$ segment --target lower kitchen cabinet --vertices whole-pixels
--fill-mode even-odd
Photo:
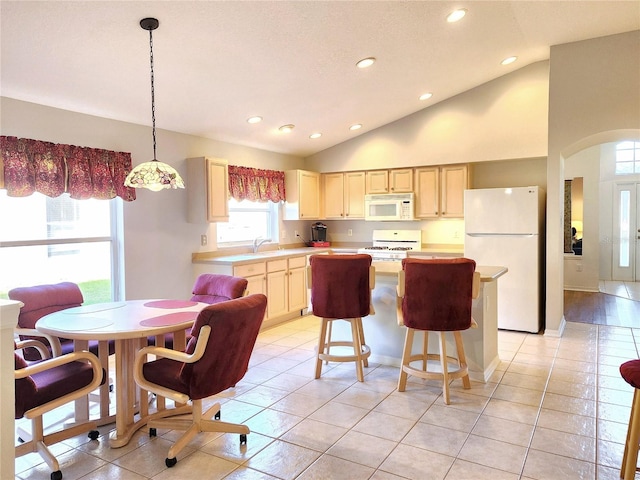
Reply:
[[[267,309],[263,326],[270,326],[299,316],[308,306],[307,297],[306,272],[307,256],[303,255],[289,258],[266,259],[259,261],[239,264],[209,265],[198,264],[195,274],[206,273],[215,273],[238,276],[248,279],[247,294],[263,293],[268,297]]]

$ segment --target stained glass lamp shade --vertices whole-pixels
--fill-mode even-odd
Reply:
[[[149,31],[150,43],[151,88],[152,112],[153,152],[153,160],[138,165],[129,173],[124,182],[125,186],[136,188],[144,188],[154,191],[171,188],[185,188],[184,182],[176,170],[169,165],[156,159],[156,139],[155,116],[154,76],[153,63],[153,52],[152,31],[156,29],[159,25],[159,21],[154,18],[145,18],[140,21],[140,26],[144,29]]]

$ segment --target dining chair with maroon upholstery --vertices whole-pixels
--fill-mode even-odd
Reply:
[[[175,408],[158,410],[147,424],[150,429],[150,435],[155,436],[157,427],[186,431],[169,450],[165,463],[169,467],[176,465],[178,453],[200,432],[223,432],[240,434],[240,444],[246,444],[246,436],[251,430],[245,425],[220,421],[220,403],[216,403],[203,413],[203,399],[222,392],[236,385],[247,372],[251,355],[266,311],[267,299],[264,294],[255,294],[210,305],[200,312],[192,329],[192,335],[185,353],[157,346],[147,346],[136,353],[134,368],[134,377],[137,384],[143,389],[173,400],[177,404]],[[164,418],[185,411],[181,406],[189,402],[191,406],[190,418]],[[155,355],[155,360],[147,362],[147,355]]]
[[[82,293],[78,285],[72,282],[63,282],[55,284],[47,284],[34,286],[14,288],[8,292],[8,298],[22,302],[23,306],[20,311],[16,331],[22,341],[30,338],[38,340],[47,345],[53,357],[72,352],[74,348],[73,340],[55,337],[41,333],[35,329],[36,322],[45,315],[74,307],[82,306],[84,299]],[[34,349],[26,348],[23,355],[26,360],[35,361],[42,359]],[[99,341],[89,341],[89,351],[99,356]],[[115,352],[115,342],[110,342],[104,345],[105,354],[110,355]]]
[[[221,274],[201,274],[197,278],[193,287],[191,301],[201,302],[211,304],[215,304],[244,296],[247,292],[247,286],[248,282],[245,278]],[[173,348],[173,334],[169,333],[164,335],[164,344],[157,344],[168,348]],[[156,345],[156,338],[151,336],[148,340],[148,345]],[[190,328],[186,330],[186,336],[187,342],[191,339]]]
[[[371,352],[365,340],[362,318],[374,313],[371,301],[371,291],[375,285],[375,268],[371,265],[372,257],[367,254],[359,254],[345,255],[338,254],[334,255],[310,255],[307,273],[308,286],[311,290],[311,302],[313,314],[322,319],[317,350],[315,378],[320,378],[323,362],[355,362],[357,379],[362,382],[364,378],[363,366],[368,366],[368,358]],[[336,340],[332,338],[332,323],[339,320],[347,321],[351,327],[351,340]],[[332,347],[347,347],[353,350],[353,354],[345,354],[339,350],[331,352]]]
[[[436,379],[442,383],[445,404],[450,404],[449,383],[454,379],[461,378],[465,389],[471,388],[461,331],[477,326],[472,317],[472,300],[479,295],[480,275],[475,270],[476,263],[473,259],[461,258],[421,259],[414,258],[407,258],[402,261],[403,270],[398,273],[398,301],[397,306],[398,324],[407,327],[398,387],[399,392],[405,391],[409,374],[424,379]],[[428,353],[429,331],[439,334],[439,353]],[[457,358],[447,355],[446,332],[452,332],[457,352]],[[412,354],[415,332],[423,332],[423,345],[420,353]],[[437,360],[440,365],[440,371],[428,370],[428,360]],[[455,370],[448,370],[451,363],[457,364]],[[410,364],[420,361],[420,368]]]
[[[30,440],[15,446],[15,458],[37,451],[52,471],[51,480],[63,479],[59,463],[48,446],[89,431],[89,438],[96,440],[99,435],[94,421],[84,422],[44,435],[43,414],[87,395],[104,382],[105,374],[97,357],[89,351],[73,352],[38,362],[27,364],[23,357],[14,352],[15,366],[15,419],[27,418],[31,420]],[[13,346],[20,350],[23,345],[19,342]],[[33,349],[33,340],[29,340],[30,344]]]

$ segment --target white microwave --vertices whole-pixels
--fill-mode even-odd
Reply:
[[[414,220],[414,193],[400,193],[398,194],[373,194],[365,195],[365,220],[372,221],[399,221]]]

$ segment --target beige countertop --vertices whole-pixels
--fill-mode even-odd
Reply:
[[[199,263],[217,265],[238,265],[276,259],[280,259],[327,252],[331,251],[331,248],[300,247],[302,248],[294,248],[279,250],[267,250],[255,253],[244,253],[225,256],[207,256],[203,254],[192,257],[192,263]]]
[[[356,253],[361,246],[350,245],[346,244],[338,245],[324,248],[306,247],[263,250],[256,253],[247,252],[241,253],[235,253],[227,255],[219,251],[194,253],[192,256],[192,263],[219,265],[235,265],[278,259],[329,252],[342,253]],[[409,252],[409,256],[421,256],[440,255],[455,256],[462,255],[463,251],[461,247],[453,246],[435,246],[423,245],[421,250]]]

